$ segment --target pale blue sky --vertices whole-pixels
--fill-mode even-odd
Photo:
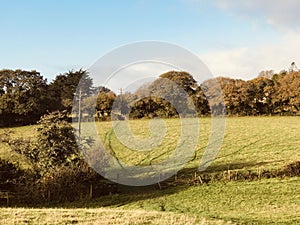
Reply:
[[[8,1],[0,0],[0,41],[0,68],[20,69],[37,69],[44,76],[50,80],[58,74],[66,72],[71,69],[87,68],[100,57],[112,49],[122,45],[137,41],[150,40],[166,41],[186,48],[199,56],[208,66],[216,76],[221,75],[249,79],[257,75],[260,70],[269,69],[281,70],[287,68],[290,62],[298,60],[300,65],[299,42],[300,33],[298,27],[298,16],[299,2],[291,0],[286,1],[278,0],[276,4],[269,0],[261,1],[248,1],[218,0],[131,0],[125,1],[109,0],[77,0],[45,1],[39,0],[12,0]]]

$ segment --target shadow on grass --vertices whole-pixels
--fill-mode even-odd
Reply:
[[[174,187],[162,190],[159,189],[157,184],[149,186],[143,187],[132,187],[119,185],[120,192],[115,194],[108,195],[96,198],[80,200],[72,202],[56,203],[49,203],[36,205],[32,206],[26,205],[28,206],[20,206],[27,208],[27,207],[32,208],[64,208],[68,209],[79,208],[92,208],[109,207],[116,208],[132,203],[149,199],[157,198],[165,196],[174,194],[186,189],[188,186],[182,186]]]
[[[264,178],[281,177],[280,173],[277,171],[273,173],[269,171],[263,171],[259,173],[253,170],[253,168],[273,163],[279,161],[270,161],[266,162],[254,162],[232,163],[211,166],[204,172],[199,173],[198,168],[186,168],[178,172],[178,174],[158,184],[142,187],[135,187],[120,185],[118,185],[118,193],[107,195],[92,199],[87,199],[70,202],[57,203],[53,202],[35,205],[18,205],[16,206],[35,208],[51,208],[55,207],[64,208],[89,208],[110,207],[117,208],[132,203],[149,199],[157,198],[174,194],[187,189],[191,186],[200,185],[208,185],[214,182],[253,180]],[[288,171],[293,171],[300,168],[298,164]]]
[[[271,161],[259,162],[254,161],[250,162],[236,162],[213,165],[210,165],[205,171],[201,172],[199,172],[198,167],[185,168],[178,172],[177,176],[180,177],[194,176],[196,174],[194,173],[201,174],[221,173],[236,170],[253,170],[262,166],[263,166],[279,162],[281,162],[284,160],[279,160],[275,161]]]

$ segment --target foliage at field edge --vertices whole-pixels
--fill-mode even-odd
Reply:
[[[73,107],[78,107],[73,102],[75,96],[82,101],[82,112],[94,116],[101,121],[110,118],[113,105],[115,111],[124,115],[129,114],[130,118],[155,117],[175,117],[179,114],[193,114],[193,106],[199,115],[226,113],[220,111],[224,106],[228,115],[270,115],[274,114],[285,115],[298,115],[300,110],[300,71],[283,71],[278,74],[268,73],[261,73],[257,78],[247,81],[221,77],[205,81],[201,84],[197,83],[191,74],[186,72],[172,71],[163,74],[151,84],[144,84],[134,93],[122,93],[118,95],[105,87],[93,87],[93,82],[86,71],[82,70],[69,72],[59,75],[49,84],[38,71],[8,70],[0,70],[0,127],[15,126],[35,123],[47,112],[61,111],[66,110],[70,113]],[[77,90],[78,83],[81,82],[81,90]]]
[[[5,160],[1,160],[0,169],[1,176],[0,179],[0,191],[6,191],[15,196],[11,199],[16,203],[32,203],[55,201],[73,201],[81,198],[92,197],[115,192],[114,187],[111,183],[105,181],[100,175],[90,168],[84,160],[79,150],[80,147],[82,151],[94,141],[89,138],[81,138],[82,145],[78,146],[76,140],[76,135],[72,126],[69,122],[69,118],[67,112],[58,112],[43,116],[37,129],[37,139],[13,138],[9,131],[0,134],[0,142],[4,143],[10,146],[11,150],[25,157],[31,166],[31,169],[25,170],[20,169],[19,165],[11,163]],[[101,157],[96,157],[98,161],[95,163],[105,164],[105,158]]]

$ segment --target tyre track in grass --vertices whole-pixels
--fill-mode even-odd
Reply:
[[[123,169],[124,169],[123,165],[120,162],[119,158],[118,158],[116,153],[113,149],[111,141],[112,138],[111,138],[114,132],[113,128],[112,130],[111,128],[110,131],[108,131],[105,135],[105,140],[104,142],[108,144],[108,147],[110,151],[110,153],[116,160],[119,166]]]

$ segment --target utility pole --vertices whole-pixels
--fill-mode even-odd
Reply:
[[[79,143],[81,143],[81,101],[82,95],[82,91],[80,88],[79,93],[78,108],[78,135]]]
[[[119,89],[120,93],[120,111],[122,115],[123,101],[123,89],[121,88]]]
[[[120,90],[119,88],[121,101],[122,103],[123,90],[121,87]]]

